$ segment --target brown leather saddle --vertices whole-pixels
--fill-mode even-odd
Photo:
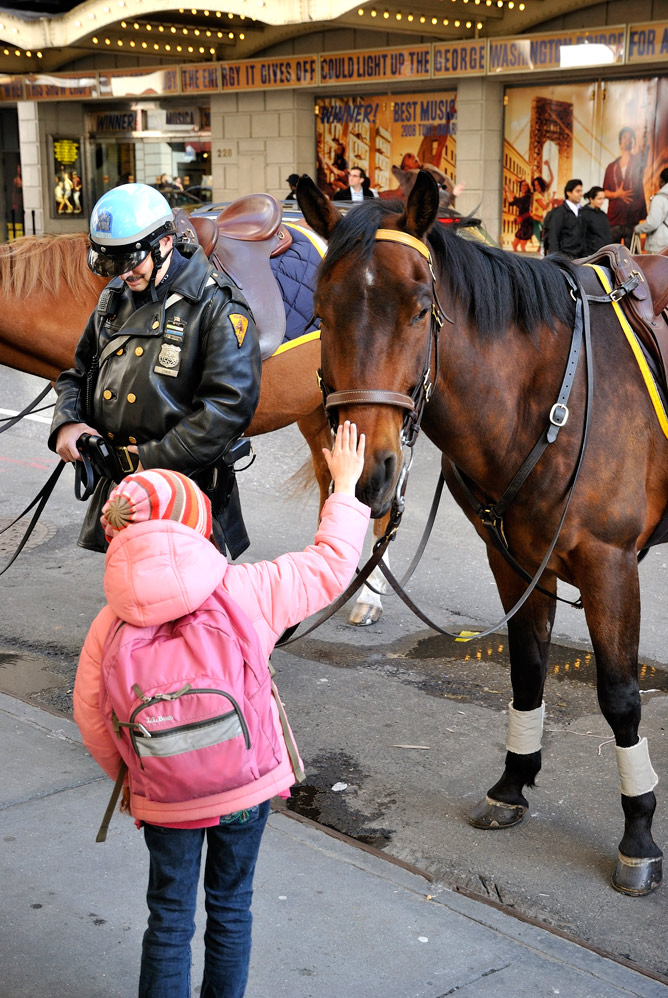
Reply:
[[[633,330],[654,360],[665,388],[667,384],[666,373],[668,369],[668,256],[662,254],[652,255],[632,256],[624,245],[612,244],[603,247],[590,257],[577,260],[577,264],[597,264],[610,270],[613,290],[619,293],[627,289],[617,300]]]
[[[262,360],[272,355],[284,339],[286,327],[285,308],[280,288],[271,269],[270,259],[288,250],[292,240],[290,232],[282,223],[282,208],[277,199],[268,194],[251,194],[240,198],[227,205],[216,218],[190,215],[181,210],[174,213],[178,237],[183,241],[201,246],[214,265],[228,274],[242,291],[248,302],[256,322]]]

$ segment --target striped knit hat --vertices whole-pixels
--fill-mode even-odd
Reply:
[[[109,498],[102,511],[101,522],[108,543],[129,524],[159,519],[177,521],[192,528],[208,538],[212,530],[211,502],[192,480],[177,472],[166,470],[147,470],[128,476],[111,491]]]

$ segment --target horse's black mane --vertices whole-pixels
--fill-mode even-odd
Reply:
[[[447,313],[453,298],[483,338],[491,338],[502,334],[507,327],[514,325],[530,336],[541,325],[554,326],[557,320],[571,326],[573,319],[573,303],[560,267],[554,260],[526,257],[462,238],[456,234],[456,224],[443,225],[436,223],[429,232],[428,238],[437,271],[447,290],[445,297],[441,292],[441,303]],[[321,265],[321,275],[326,275],[340,260],[353,254],[363,262],[368,260],[373,252],[376,231],[403,212],[404,203],[386,200],[364,202],[348,212],[330,237],[327,253]],[[560,266],[570,269],[570,262],[562,260]]]

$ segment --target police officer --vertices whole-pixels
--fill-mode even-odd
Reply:
[[[171,468],[193,478],[211,497],[214,513],[214,534],[220,548],[236,558],[248,545],[233,468],[239,439],[251,421],[259,399],[261,363],[255,323],[241,292],[228,275],[213,268],[201,248],[176,247],[174,219],[169,204],[159,191],[145,184],[126,184],[106,192],[92,209],[88,265],[95,273],[111,278],[77,345],[74,368],[62,373],[56,383],[57,400],[48,445],[66,461],[77,461],[88,434],[119,463],[123,473],[152,468]],[[78,542],[81,547],[104,551],[106,546],[99,522],[100,511],[114,482],[104,476],[97,481]]]

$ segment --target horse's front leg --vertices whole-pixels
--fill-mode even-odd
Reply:
[[[621,551],[600,545],[586,553],[578,567],[583,602],[596,659],[598,700],[603,714],[614,733],[625,827],[619,847],[618,861],[612,877],[612,886],[624,894],[643,895],[660,885],[662,877],[662,852],[653,840],[651,828],[656,804],[654,789],[658,779],[650,763],[647,739],[638,737],[641,709],[638,679],[638,655],[640,607],[636,551]]]
[[[543,696],[552,628],[555,612],[555,601],[548,596],[535,592],[508,623],[508,632],[513,698],[509,706],[505,766],[502,776],[488,791],[486,795],[470,814],[469,822],[477,828],[494,829],[509,827],[521,821],[528,807],[523,788],[534,786],[536,777],[541,767],[541,749],[544,711]],[[521,597],[526,585],[495,549],[488,548],[488,558],[497,583],[504,610],[508,611]],[[543,578],[541,586],[556,593],[556,582]]]
[[[368,581],[370,585],[364,584],[353,606],[349,616],[349,623],[358,626],[366,626],[378,622],[383,612],[381,594],[387,593],[391,588],[381,572],[380,567],[376,567],[370,575]],[[389,514],[383,518],[374,520],[370,555],[372,552],[376,541],[383,537],[389,520]],[[382,559],[389,568],[390,564],[388,547],[385,552]]]
[[[313,467],[319,490],[320,511],[327,497],[331,482],[330,473],[322,452],[323,447],[331,447],[332,437],[330,426],[323,408],[319,407],[311,413],[297,420],[297,425],[310,449]],[[382,603],[379,593],[389,591],[389,586],[379,568],[375,568],[368,579],[371,587],[364,585],[349,615],[349,623],[360,626],[376,623],[382,615]],[[389,519],[389,515],[373,522],[372,551],[376,540],[383,536]],[[383,559],[389,567],[389,557],[386,550]]]

